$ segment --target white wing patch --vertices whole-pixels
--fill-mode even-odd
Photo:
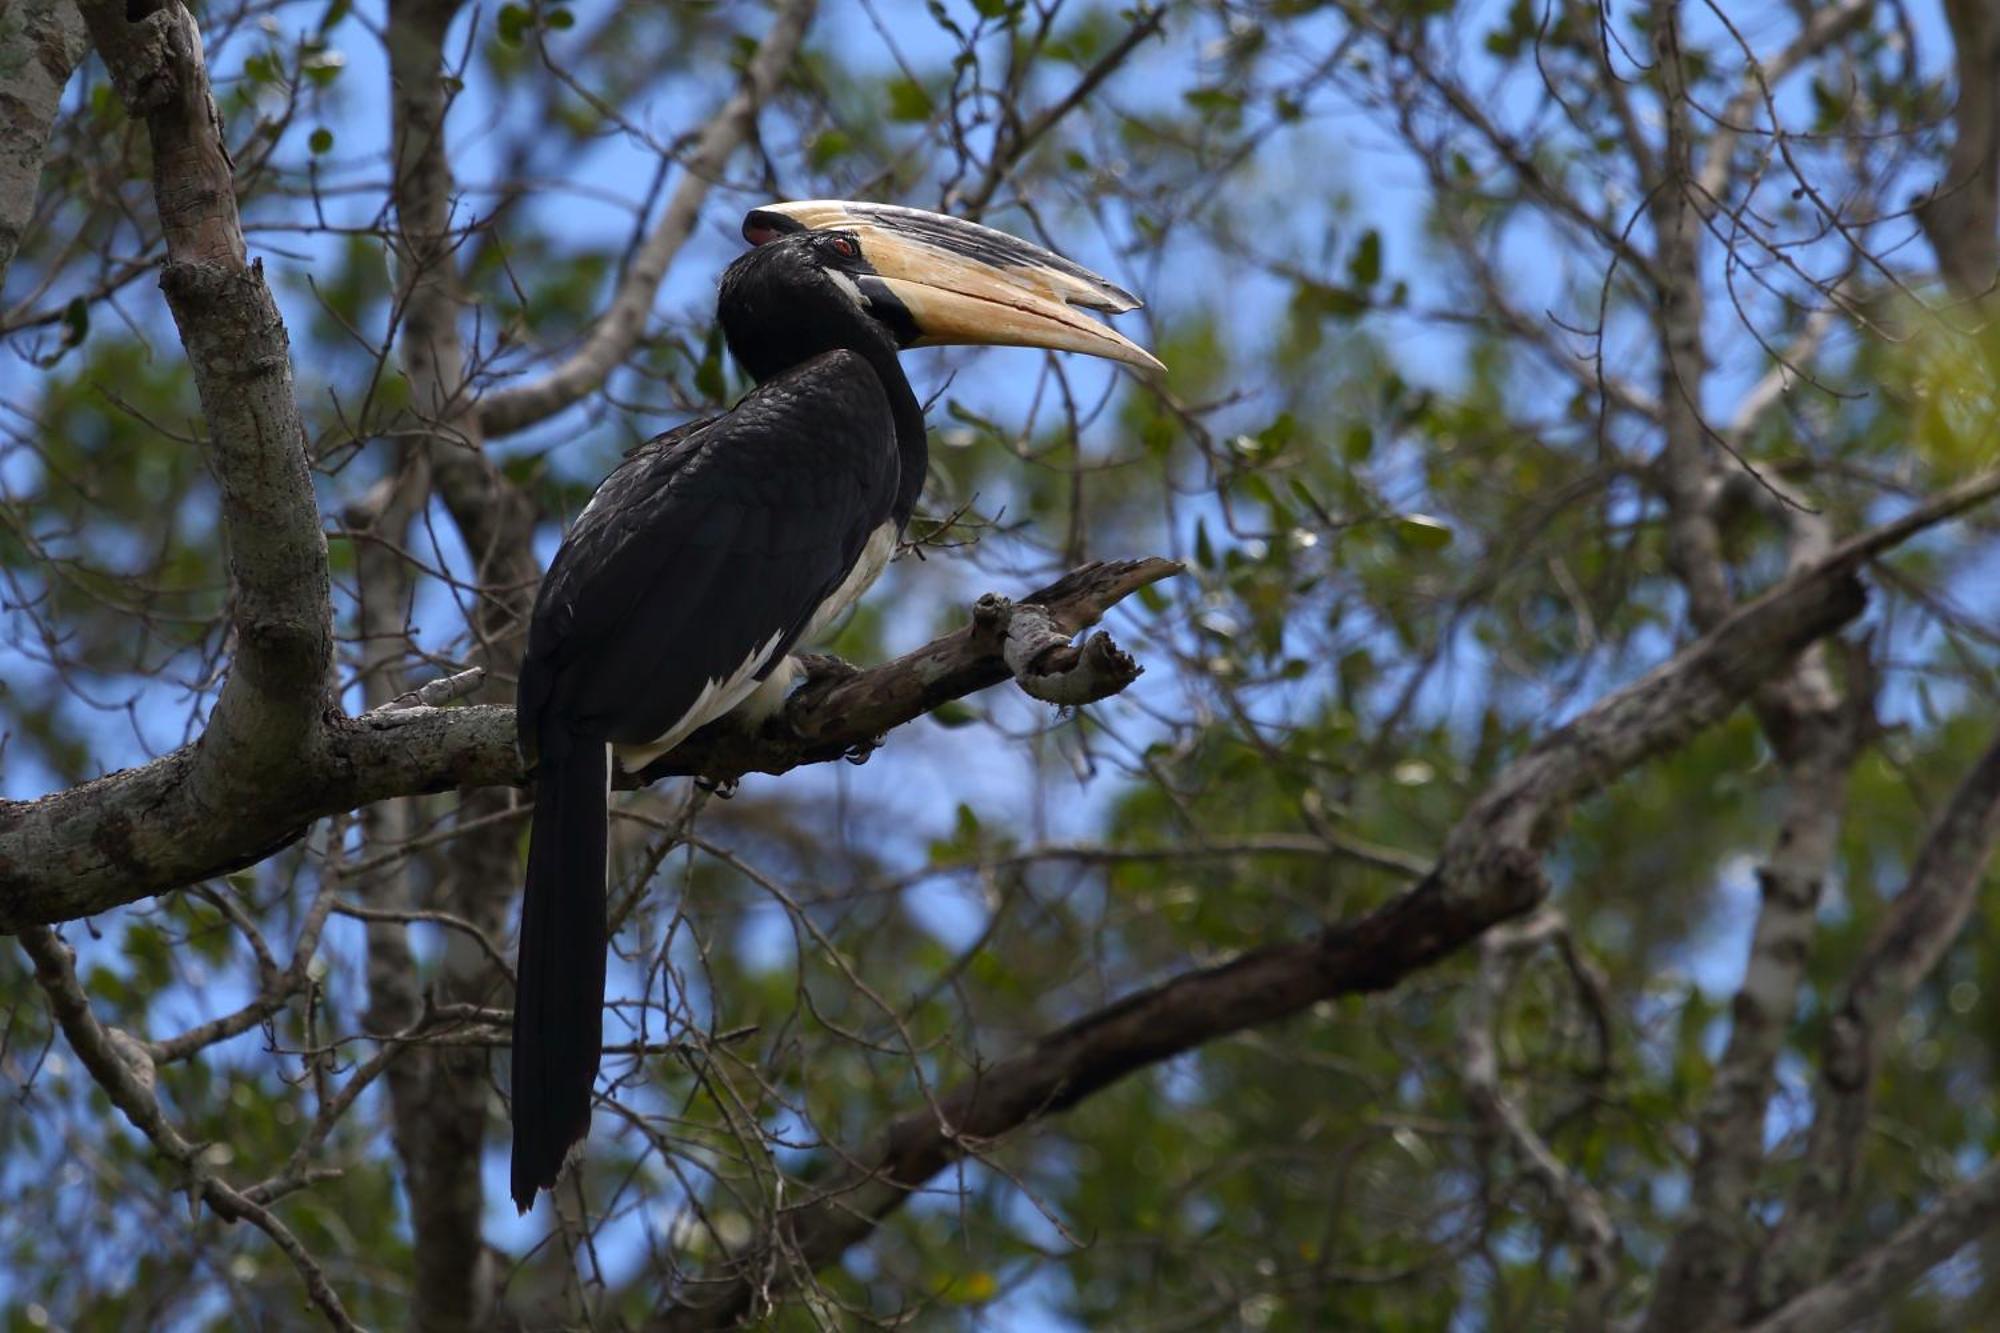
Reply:
[[[636,773],[677,745],[696,730],[734,709],[760,685],[756,677],[771,657],[783,635],[780,629],[758,647],[726,678],[709,680],[686,713],[655,741],[639,745],[618,745],[615,750],[619,764],[626,772]]]
[[[725,679],[710,679],[688,710],[659,738],[646,744],[615,746],[618,765],[629,773],[636,773],[673,748],[693,732],[740,707],[753,722],[773,712],[782,704],[801,670],[791,657],[778,664],[762,682],[757,679],[783,635],[780,630],[756,649]],[[856,602],[879,577],[895,552],[898,534],[894,522],[885,522],[871,533],[857,561],[841,584],[816,608],[798,642],[807,645]]]
[[[880,576],[895,551],[898,534],[894,522],[885,522],[871,533],[860,556],[846,578],[815,611],[799,641],[803,644],[810,644],[835,620],[855,603]]]

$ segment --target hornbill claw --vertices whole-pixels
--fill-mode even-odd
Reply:
[[[834,654],[811,653],[797,655],[796,659],[802,669],[802,684],[807,687],[842,682],[860,674],[861,669]]]
[[[859,741],[848,747],[841,756],[846,762],[858,766],[866,763],[873,753],[886,742],[886,733],[882,733],[863,741]]]

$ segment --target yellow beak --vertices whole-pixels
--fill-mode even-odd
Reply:
[[[1079,307],[1116,313],[1138,308],[1141,302],[1102,277],[1058,255],[1003,232],[941,214],[888,205],[831,200],[766,205],[745,218],[743,233],[754,245],[800,230],[838,230],[854,238],[873,282],[879,282],[907,311],[917,334],[910,345],[1011,345],[1073,351],[1115,360],[1155,375],[1165,372],[1164,364],[1110,327],[1080,312]]]

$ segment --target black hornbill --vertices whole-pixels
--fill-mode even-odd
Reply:
[[[919,209],[816,200],[754,209],[742,227],[753,247],[726,269],[717,313],[730,351],[758,386],[725,415],[687,424],[640,447],[604,481],[568,533],[541,586],[518,683],[518,736],[536,782],[521,931],[512,1054],[513,1138],[511,1194],[523,1213],[557,1178],[570,1151],[587,1133],[599,1056],[606,957],[607,804],[613,762],[635,773],[703,725],[732,711],[755,718],[777,707],[802,670],[789,651],[816,635],[862,595],[886,565],[924,485],[928,453],[922,409],[897,360],[899,348],[935,344],[1007,344],[1079,351],[1158,371],[1156,359],[1073,305],[1114,312],[1136,308],[1138,301],[1087,269],[1007,234]]]

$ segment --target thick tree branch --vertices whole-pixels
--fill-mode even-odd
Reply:
[[[515,747],[513,709],[497,706],[442,708],[390,706],[353,718],[329,714],[320,743],[255,807],[193,822],[180,792],[202,746],[191,745],[153,762],[33,801],[0,803],[0,932],[80,917],[256,863],[296,839],[314,819],[394,797],[478,786],[518,786],[526,782]],[[838,759],[945,702],[1009,679],[1002,641],[970,626],[883,666],[836,683],[804,689],[758,734],[747,733],[725,721],[703,730],[647,771],[645,781],[687,772],[724,779]],[[1179,571],[1173,561],[1149,560],[1094,563],[1021,600],[1045,608],[1054,622],[1083,630],[1130,593]]]
[[[682,163],[682,175],[658,222],[638,251],[604,314],[594,323],[583,344],[544,377],[485,396],[478,408],[478,424],[488,439],[514,433],[547,419],[599,388],[636,345],[668,267],[693,230],[712,185],[721,178],[730,158],[755,132],[758,109],[772,97],[793,63],[815,10],[815,0],[784,0],[735,92],[701,131]]]
[[[129,22],[118,0],[92,0],[83,15],[129,111],[146,125],[152,149],[154,190],[168,251],[161,282],[185,345],[209,429],[208,459],[219,485],[232,588],[233,659],[202,740],[134,773],[89,783],[38,803],[0,805],[0,886],[12,888],[42,865],[55,875],[93,865],[100,874],[128,861],[135,824],[154,830],[164,842],[187,838],[229,845],[223,860],[243,864],[293,836],[277,832],[297,804],[300,775],[328,761],[332,636],[326,549],[309,474],[303,431],[293,394],[287,335],[259,264],[247,264],[231,175],[193,19],[176,3]],[[53,917],[30,913],[7,918],[12,926]],[[87,808],[100,816],[74,825],[66,817]]]
[[[293,393],[288,337],[259,263],[247,263],[231,171],[193,17],[176,2],[129,23],[119,0],[91,0],[84,16],[129,111],[146,124],[153,155],[154,191],[168,252],[160,280],[189,358],[208,428],[210,462],[219,484],[233,595],[231,620],[236,642],[230,671],[190,775],[218,813],[257,798],[317,742],[332,658],[327,554],[308,468],[304,432]]]
[[[781,773],[799,765],[836,759],[946,702],[1010,679],[1008,648],[1019,643],[1011,631],[1017,613],[1032,608],[1034,626],[1073,635],[1096,624],[1110,607],[1141,588],[1179,573],[1178,563],[1152,558],[1134,561],[1095,562],[1032,594],[1002,614],[1003,599],[983,599],[971,625],[880,667],[823,687],[809,687],[751,744],[727,723],[709,726],[644,771],[645,782],[680,774],[730,779],[750,772]],[[1038,688],[1037,673],[1059,669],[1036,653],[1022,664]],[[1092,678],[1081,653],[1068,679]]]
[[[1954,111],[1955,138],[1944,177],[1933,194],[1917,207],[1917,216],[1937,254],[1942,273],[1962,300],[1983,300],[1993,286],[2000,257],[2000,159],[2000,4],[1992,0],[1946,0],[1944,7],[1955,43],[1957,104]]]
[[[73,0],[20,0],[0,12],[0,292],[4,292],[7,272],[22,242],[33,211],[49,138],[68,78],[87,50],[84,22]]]
[[[204,746],[190,745],[151,763],[32,801],[0,803],[0,931],[80,917],[256,863],[296,839],[313,819],[394,796],[524,781],[514,747],[511,708],[402,708],[354,718],[328,715],[322,738],[251,801],[216,812],[189,806],[188,777]],[[1001,649],[966,629],[846,682],[801,692],[773,727],[752,738],[722,726],[706,729],[646,773],[647,780],[684,771],[725,778],[751,772],[780,773],[802,764],[834,759],[943,703],[1008,678]],[[1737,613],[1752,626],[1783,620],[1825,602],[1866,560],[2000,493],[2000,470],[1951,488],[1900,518],[1845,542]],[[1026,600],[1062,609],[1063,618],[1083,628],[1123,596],[1176,570],[1168,561],[1141,561],[1089,566]]]

